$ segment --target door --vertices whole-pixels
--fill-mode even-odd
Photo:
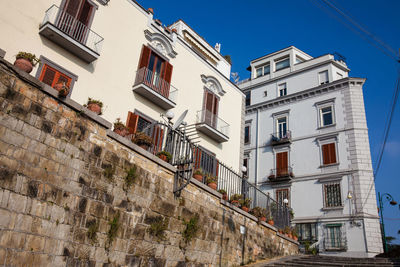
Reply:
[[[276,154],[276,171],[277,177],[287,176],[288,174],[288,152],[281,152]]]
[[[277,136],[279,139],[286,138],[287,134],[287,119],[286,117],[282,117],[277,119]]]
[[[210,126],[216,129],[217,129],[217,120],[218,108],[219,100],[216,95],[208,91],[205,91],[205,104],[203,116],[203,121]]]

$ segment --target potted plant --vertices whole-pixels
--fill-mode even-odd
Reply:
[[[146,135],[145,133],[141,132],[137,132],[132,139],[133,142],[142,148],[146,150],[152,145],[152,138]]]
[[[102,114],[102,110],[103,104],[101,101],[92,99],[93,98],[88,98],[88,100],[86,104],[83,106],[85,107],[98,115],[100,115]]]
[[[207,175],[206,178],[206,182],[209,187],[215,190],[217,189],[217,177],[212,175]]]
[[[54,90],[55,88],[58,92],[58,96],[63,98],[67,96],[68,96],[68,95],[70,91],[70,89],[68,85],[67,86],[65,82],[58,82],[58,83],[54,85]]]
[[[292,231],[292,235],[294,240],[297,241],[298,241],[298,236],[297,232],[295,228],[293,228]]]
[[[218,192],[222,194],[222,199],[226,201],[228,200],[228,196],[226,190],[222,189],[218,190]]]
[[[122,135],[120,136],[124,137],[129,134],[129,129],[124,125],[120,119],[121,118],[117,118],[115,122],[113,123],[114,127],[113,131],[119,135]]]
[[[172,160],[172,155],[168,152],[163,150],[163,151],[158,152],[157,155],[158,157],[166,162],[170,162],[171,158]]]
[[[199,169],[195,169],[193,173],[193,178],[194,178],[200,182],[203,182],[203,172],[201,168],[197,168]]]
[[[290,216],[290,220],[292,220],[294,217],[294,213],[293,209],[290,209],[289,212]]]
[[[41,61],[33,54],[25,52],[20,52],[16,55],[16,59],[13,65],[24,71],[28,73],[30,73],[35,65]]]
[[[251,199],[247,198],[243,198],[239,200],[240,205],[243,211],[244,210],[246,212],[250,211],[249,210],[250,205],[251,201]]]
[[[230,203],[235,206],[238,207],[239,207],[240,203],[239,205],[239,201],[242,197],[243,196],[239,194],[235,194],[231,196]]]
[[[259,219],[259,221],[266,221],[266,210],[260,207],[257,206],[252,209],[251,209],[249,213],[253,215]]]
[[[271,225],[272,227],[274,225],[274,221],[272,215],[271,211],[270,213],[269,211],[266,215],[267,219],[267,223]]]
[[[289,226],[285,226],[283,230],[285,235],[290,238],[291,238],[291,230]]]

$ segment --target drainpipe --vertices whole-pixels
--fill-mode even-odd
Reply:
[[[257,109],[256,118],[256,143],[255,163],[255,177],[254,184],[257,186],[259,170],[258,169],[258,162],[259,144],[259,109]]]

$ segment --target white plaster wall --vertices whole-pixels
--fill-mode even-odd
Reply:
[[[111,1],[105,6],[98,4],[99,8],[95,13],[91,29],[104,38],[103,46],[99,58],[91,64],[88,64],[51,41],[39,35],[39,26],[45,15],[45,11],[53,4],[60,6],[62,0],[44,0],[30,1],[17,0],[13,1],[2,1],[0,5],[0,33],[11,38],[0,38],[0,47],[7,52],[5,59],[13,63],[15,56],[19,51],[25,51],[44,56],[71,72],[79,76],[74,86],[71,98],[80,103],[85,103],[88,97],[101,100],[105,105],[103,118],[113,122],[118,116],[125,122],[128,111],[138,110],[156,120],[160,120],[160,113],[166,112],[151,102],[132,92],[132,88],[143,44],[148,44],[143,31],[147,29],[154,33],[154,29],[148,27],[148,14],[129,0]],[[178,89],[177,106],[173,110],[177,117],[186,109],[190,109],[186,120],[189,125],[195,123],[196,112],[202,109],[203,101],[203,84],[200,75],[213,76],[218,79],[226,93],[220,100],[219,116],[230,125],[230,138],[228,142],[221,144],[201,135],[200,144],[214,152],[221,161],[237,170],[241,152],[239,147],[241,128],[241,115],[242,93],[220,73],[208,65],[186,47],[181,41],[177,41],[174,48],[179,55],[169,61],[174,66],[171,84]],[[31,74],[36,75],[36,67]]]

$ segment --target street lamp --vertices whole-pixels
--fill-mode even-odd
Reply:
[[[378,197],[380,216],[381,220],[382,238],[384,249],[384,253],[387,253],[387,245],[385,231],[384,227],[383,210],[383,198],[385,197],[388,202],[389,200],[389,204],[393,206],[397,205],[397,203],[390,194],[386,193],[385,193],[381,195],[378,191]]]

